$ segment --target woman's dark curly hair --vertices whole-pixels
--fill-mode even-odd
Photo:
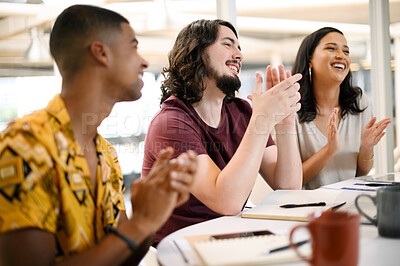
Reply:
[[[312,78],[310,77],[309,68],[309,64],[312,56],[321,39],[329,33],[334,32],[344,35],[340,30],[330,27],[324,27],[308,35],[303,41],[299,49],[292,69],[292,74],[301,73],[303,77],[299,82],[300,86],[301,102],[301,109],[298,111],[300,123],[309,122],[315,119],[317,112],[316,99],[313,90]],[[362,90],[356,86],[352,86],[352,75],[350,70],[348,74],[340,85],[339,104],[341,108],[341,117],[345,117],[348,113],[353,114],[360,113],[366,110],[360,108],[358,99],[362,96]]]
[[[163,68],[162,73],[165,78],[161,86],[162,95],[161,104],[169,97],[173,95],[187,103],[195,103],[201,100],[205,89],[205,84],[202,82],[206,74],[206,67],[204,62],[202,56],[206,48],[215,42],[218,36],[219,26],[225,26],[231,29],[237,38],[238,36],[236,31],[231,23],[221,20],[197,20],[183,28],[178,35],[173,48],[168,55],[169,63],[169,68]],[[227,98],[233,98],[235,95],[227,95],[225,100],[230,100]]]

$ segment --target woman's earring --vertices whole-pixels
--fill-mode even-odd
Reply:
[[[310,82],[312,82],[312,69],[313,68],[309,67],[309,74]]]

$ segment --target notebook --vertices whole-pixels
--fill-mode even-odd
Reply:
[[[338,199],[342,191],[332,190],[277,190],[266,196],[263,203],[243,212],[241,216],[243,218],[273,219],[278,220],[304,221],[308,221],[311,215],[320,213],[338,206],[345,202]],[[326,206],[303,207],[295,208],[282,208],[281,205],[288,204],[300,204],[313,203],[315,202],[325,202]]]
[[[242,237],[226,239],[214,239],[199,241],[197,241],[192,244],[205,266],[206,265],[214,266],[215,265],[256,265],[274,263],[285,263],[299,261],[300,259],[293,249],[289,248],[284,250],[268,254],[268,250],[277,248],[289,245],[289,240],[288,235],[260,235],[258,236]],[[311,252],[310,244],[306,244],[299,247],[299,251],[306,256],[310,256]]]

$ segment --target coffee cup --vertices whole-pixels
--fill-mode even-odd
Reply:
[[[377,191],[376,196],[373,196],[365,194],[358,195],[355,200],[355,205],[359,212],[369,220],[373,224],[378,227],[378,232],[380,236],[392,238],[400,238],[400,185],[398,186],[390,186],[379,188]],[[358,202],[361,197],[367,197],[371,199],[373,203],[377,208],[377,214],[376,218],[372,218],[362,210]]]
[[[356,266],[358,261],[359,228],[360,216],[341,211],[327,211],[322,213],[319,217],[312,218],[308,224],[304,225],[298,225],[291,230],[290,237],[290,245],[296,252],[301,259],[308,262],[309,264],[317,266]],[[293,241],[294,232],[302,227],[310,231],[311,241],[312,253],[311,258],[307,258],[297,250],[297,246]]]

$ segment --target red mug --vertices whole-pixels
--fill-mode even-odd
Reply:
[[[341,211],[326,211],[321,214],[321,216],[311,219],[309,223],[305,225],[298,225],[291,230],[290,237],[290,245],[302,260],[306,261],[312,265],[321,266],[356,266],[358,261],[359,246],[359,231],[360,215],[356,215]],[[311,258],[307,258],[298,251],[296,244],[292,240],[294,232],[300,228],[307,228],[310,232],[311,238],[312,254]]]

